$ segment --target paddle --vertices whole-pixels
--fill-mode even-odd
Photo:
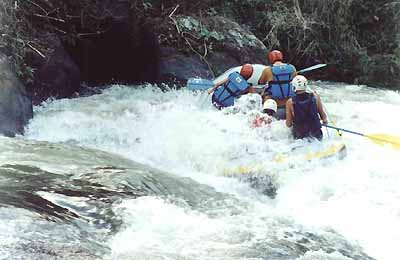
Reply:
[[[400,136],[394,136],[386,134],[378,133],[380,134],[365,134],[337,127],[325,124],[323,124],[323,126],[334,129],[358,135],[365,137],[369,139],[375,143],[383,146],[387,144],[389,144],[395,149],[400,150]]]
[[[302,73],[317,69],[327,66],[327,64],[319,64],[312,66],[298,71],[297,73],[300,73],[298,74]]]
[[[189,78],[187,82],[187,88],[191,90],[205,90],[210,88],[214,86],[214,84],[212,80],[210,80],[199,78]]]

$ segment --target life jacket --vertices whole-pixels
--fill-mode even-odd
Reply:
[[[310,137],[310,136],[318,138],[318,139],[322,138],[322,135],[320,119],[318,113],[317,103],[314,94],[305,93],[306,97],[304,100],[300,100],[298,96],[292,97],[294,111],[293,130],[294,136],[296,139],[299,138]]]
[[[234,73],[229,74],[227,82],[219,87],[215,90],[212,96],[212,101],[215,106],[220,109],[220,108],[232,106],[234,105],[234,98],[238,97],[244,93],[248,89],[249,85],[245,79],[237,72],[232,72]]]
[[[284,99],[295,96],[292,85],[291,80],[292,82],[292,77],[294,70],[293,66],[283,63],[284,64],[272,66],[271,69],[273,77],[272,81],[268,82],[269,84],[268,90],[270,93],[273,99]]]

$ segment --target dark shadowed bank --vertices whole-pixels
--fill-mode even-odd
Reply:
[[[112,83],[171,82],[182,84],[189,77],[197,76],[211,78],[229,68],[246,62],[267,64],[266,55],[271,48],[278,48],[284,52],[286,60],[300,68],[320,63],[328,63],[329,67],[308,75],[315,79],[339,81],[396,89],[400,86],[400,67],[399,26],[400,2],[367,0],[357,1],[338,0],[328,1],[312,0],[308,1],[290,0],[282,1],[264,0],[222,1],[211,0],[199,1],[185,0],[167,1],[145,0],[127,0],[123,1],[103,0],[62,1],[58,0],[5,0],[0,3],[0,51],[7,55],[11,68],[26,88],[33,104],[38,104],[49,97],[61,98],[72,97],[80,92],[83,81],[88,87]],[[16,124],[23,126],[31,115],[25,111]],[[22,133],[17,126],[15,133]]]

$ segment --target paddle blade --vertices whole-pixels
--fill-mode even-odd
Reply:
[[[312,66],[298,71],[299,74],[302,73],[310,71],[321,68],[327,66],[327,64],[318,64],[313,66]]]
[[[199,78],[189,78],[187,82],[187,88],[191,90],[205,90],[210,88],[214,86],[214,85],[213,81],[205,79]]]
[[[368,135],[365,135],[365,136],[377,144],[384,146],[385,145],[390,145],[395,149],[400,150],[400,136],[394,136],[386,134],[372,134]]]

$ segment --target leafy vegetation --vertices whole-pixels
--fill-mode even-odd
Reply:
[[[226,14],[247,25],[265,44],[269,48],[278,48],[283,50],[289,60],[296,65],[303,67],[316,62],[321,62],[338,65],[339,74],[332,75],[334,80],[343,80],[351,82],[369,83],[394,87],[391,83],[386,84],[389,78],[398,79],[400,65],[398,57],[399,41],[399,34],[400,2],[396,2],[385,0],[378,1],[372,0],[355,1],[349,0],[332,0],[328,1],[314,0],[300,0],[282,1],[255,0],[251,1],[232,1],[229,5]],[[383,68],[385,68],[385,80],[380,76]],[[374,78],[382,80],[381,82],[369,81]]]
[[[399,31],[400,17],[400,2],[387,0],[264,0],[232,0],[228,1],[206,0],[202,1],[186,0],[133,0],[117,1],[128,8],[123,8],[113,0],[83,0],[79,1],[43,0],[3,0],[0,4],[1,33],[0,48],[13,57],[22,77],[29,78],[33,71],[27,67],[24,60],[27,52],[34,52],[44,56],[52,51],[51,46],[41,35],[46,32],[56,34],[62,41],[72,43],[77,39],[92,34],[100,34],[107,30],[107,19],[122,16],[128,16],[134,28],[140,27],[144,22],[153,21],[154,25],[165,29],[165,33],[158,35],[161,45],[181,46],[191,52],[189,46],[195,50],[201,49],[204,44],[215,49],[223,46],[217,44],[224,40],[211,26],[203,26],[211,17],[218,15],[226,17],[241,24],[253,32],[269,49],[278,48],[284,52],[287,59],[299,67],[304,67],[317,62],[336,64],[338,71],[331,79],[394,87],[399,80],[400,66],[400,35]],[[175,30],[176,25],[188,33],[184,37]],[[182,17],[196,17],[192,20]],[[188,30],[192,25],[196,30]],[[189,39],[190,45],[185,43]]]

